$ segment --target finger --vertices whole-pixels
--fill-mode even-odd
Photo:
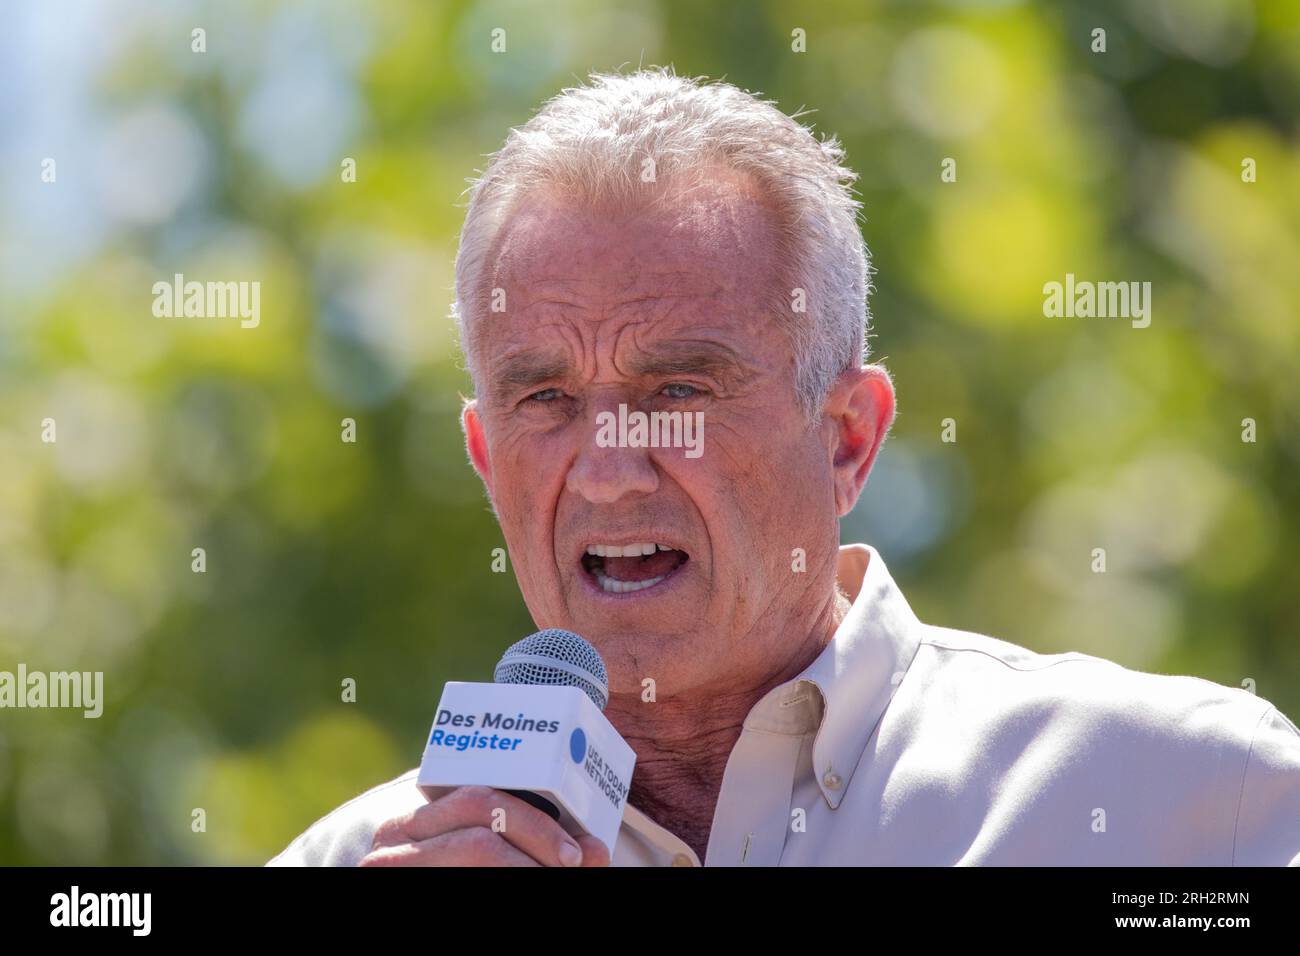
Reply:
[[[416,843],[450,831],[472,827],[487,827],[539,862],[551,866],[580,865],[582,848],[548,815],[514,796],[489,787],[468,786],[458,788],[406,814],[385,822],[375,833],[373,846]],[[565,846],[571,850],[563,857]]]
[[[599,838],[588,835],[581,835],[576,838],[583,852],[582,867],[607,867],[611,865],[611,856],[605,844]]]
[[[540,866],[539,862],[513,846],[499,835],[484,827],[472,827],[439,834],[419,842],[380,846],[374,849],[357,864],[363,867],[410,867],[507,866],[533,867]]]

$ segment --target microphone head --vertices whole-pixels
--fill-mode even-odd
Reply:
[[[514,684],[571,686],[582,690],[603,713],[608,701],[608,680],[605,665],[595,648],[583,638],[567,630],[551,628],[533,634],[508,647],[494,671],[494,682]]]

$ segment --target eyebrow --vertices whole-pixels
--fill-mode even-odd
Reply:
[[[628,362],[629,371],[634,375],[646,377],[685,374],[701,374],[723,379],[743,381],[749,377],[748,367],[731,348],[711,343],[698,342],[683,344],[671,344],[645,354],[639,354]]]
[[[498,366],[490,391],[496,401],[504,401],[516,393],[533,389],[547,382],[562,378],[569,373],[570,366],[567,360],[535,352],[524,352],[503,360]]]

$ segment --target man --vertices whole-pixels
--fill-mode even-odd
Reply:
[[[610,670],[609,719],[638,754],[628,805],[616,847],[570,837],[542,813],[503,792],[470,786],[428,803],[416,788],[414,770],[347,803],[297,838],[273,863],[321,865],[607,865],[616,865],[1003,864],[1300,864],[1300,732],[1267,701],[1198,679],[1140,674],[1083,654],[1045,656],[984,636],[921,624],[871,547],[838,545],[838,519],[854,506],[894,416],[894,389],[883,367],[865,364],[867,260],[840,148],[737,88],[642,70],[564,92],[509,138],[474,188],[455,269],[462,341],[477,396],[462,411],[468,451],[500,521],[523,596],[537,626],[572,629],[594,643]],[[704,424],[697,455],[670,442],[610,441],[601,424],[636,412]],[[492,829],[496,809],[506,809],[504,833]]]

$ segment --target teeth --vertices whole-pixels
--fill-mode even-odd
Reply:
[[[608,577],[596,571],[595,577],[602,590],[608,593],[625,593],[643,590],[661,582],[667,575],[662,575],[644,581],[634,582],[619,581]]]
[[[607,557],[647,556],[653,554],[658,550],[672,550],[666,546],[649,542],[636,543],[623,546],[602,544],[589,545],[585,551],[589,555]]]

